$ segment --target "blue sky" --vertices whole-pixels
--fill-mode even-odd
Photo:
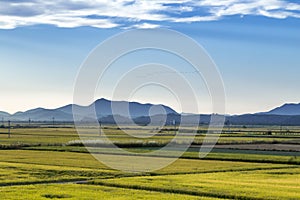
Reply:
[[[107,1],[71,0],[47,2],[39,0],[24,0],[6,1],[0,1],[0,57],[1,61],[0,74],[0,89],[1,93],[0,104],[0,110],[7,111],[11,113],[36,107],[54,108],[72,102],[73,86],[77,74],[81,64],[95,46],[106,39],[127,29],[154,28],[160,27],[173,29],[189,36],[203,46],[217,65],[224,81],[227,99],[227,113],[234,114],[263,111],[273,108],[287,102],[300,102],[299,86],[300,62],[299,50],[300,46],[300,4],[296,1],[272,0],[267,1],[255,0],[216,0],[175,0],[137,1],[125,0]],[[140,95],[137,100],[146,102],[173,104],[164,99],[155,99],[144,98]],[[202,109],[203,113],[210,113],[208,102],[204,101]]]

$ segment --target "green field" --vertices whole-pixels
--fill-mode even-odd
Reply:
[[[8,200],[21,200],[28,199],[32,200],[41,199],[45,200],[50,199],[86,200],[97,199],[106,199],[110,200],[115,199],[119,200],[134,199],[161,199],[165,200],[174,199],[183,199],[187,200],[190,199],[215,200],[216,198],[201,197],[201,198],[194,196],[177,194],[169,193],[163,193],[151,191],[145,191],[129,189],[121,188],[98,186],[85,185],[71,184],[67,184],[61,185],[53,184],[51,185],[39,185],[17,186],[8,187],[0,188],[1,198]]]
[[[180,175],[170,175],[150,177],[146,176],[142,177],[111,179],[103,181],[95,181],[94,184],[127,188],[136,188],[157,191],[162,191],[186,194],[200,195],[215,197],[234,199],[299,199],[300,181],[300,168],[285,168],[287,169],[257,170],[253,171],[231,172],[190,174]]]
[[[289,132],[283,132],[277,127],[234,127],[222,134],[218,142],[218,146],[203,159],[199,159],[199,148],[205,136],[204,132],[208,127],[200,127],[193,144],[182,156],[169,166],[153,172],[129,173],[111,169],[95,159],[81,143],[76,131],[71,125],[53,127],[46,126],[14,128],[9,139],[5,128],[0,129],[0,183],[1,199],[138,199],[247,199],[251,200],[258,199],[300,199],[300,151],[297,147],[300,143],[300,127],[288,127]],[[109,157],[119,156],[120,160],[129,158],[133,160],[139,157],[129,155],[126,151],[135,153],[139,155],[157,150],[174,138],[174,131],[167,127],[154,136],[148,137],[155,131],[155,127],[136,129],[127,126],[126,131],[142,136],[144,138],[134,138],[113,126],[105,126],[105,133],[109,139],[126,150],[121,154],[106,146],[91,147],[89,151],[94,151]],[[86,129],[87,134],[82,139],[94,137],[93,132],[95,128],[91,127]],[[266,145],[267,149],[248,149],[248,144],[255,145]],[[169,152],[163,152],[162,156],[172,156],[176,149]],[[189,129],[185,129],[187,133],[180,136],[183,140],[189,137]],[[149,157],[141,155],[146,164]],[[238,148],[229,148],[235,144],[239,144]],[[281,144],[284,149],[275,149]],[[100,139],[104,136],[96,136]],[[294,147],[289,149],[289,145]],[[158,155],[157,160],[161,159]]]

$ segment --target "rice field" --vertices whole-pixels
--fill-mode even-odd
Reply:
[[[214,197],[234,199],[276,199],[280,200],[287,199],[299,199],[300,195],[300,167],[294,168],[273,169],[263,170],[246,171],[209,173],[190,174],[178,175],[171,175],[148,177],[149,176],[141,177],[136,177],[113,179],[102,181],[93,181],[94,184],[127,188],[136,188],[148,190],[172,192],[176,193],[197,195],[202,196]]]
[[[60,199],[75,200],[86,200],[97,199],[116,200],[139,199],[160,199],[164,200],[175,199],[191,200],[195,199],[200,200],[216,200],[219,198],[199,197],[188,195],[177,194],[169,193],[164,193],[152,191],[143,191],[131,189],[100,186],[69,184],[60,185],[58,184],[53,184],[51,185],[31,185],[23,186],[1,187],[0,190],[1,194],[1,198],[8,200],[22,200],[26,199],[35,200]]]
[[[95,159],[81,143],[76,131],[72,126],[61,127],[17,128],[12,129],[11,138],[8,138],[5,129],[0,129],[0,185],[1,199],[10,200],[15,199],[130,199],[247,199],[251,200],[262,199],[300,199],[300,153],[297,148],[300,138],[299,127],[288,127],[295,133],[291,135],[281,134],[278,127],[249,127],[245,130],[238,127],[232,128],[231,132],[224,132],[219,139],[217,147],[203,159],[199,159],[199,149],[205,136],[202,132],[208,127],[200,127],[193,144],[181,157],[168,166],[157,171],[134,173],[125,172],[112,169]],[[105,130],[108,138],[116,144],[126,150],[123,154],[116,153],[113,149],[105,146],[96,146],[88,149],[113,160],[116,155],[119,162],[131,159],[143,159],[147,164],[149,157],[142,154],[157,150],[174,138],[174,133],[167,128],[150,138],[155,128],[132,129],[128,126],[126,131],[143,136],[142,138],[133,138],[114,126],[107,126]],[[95,128],[86,129],[86,138],[94,137]],[[176,148],[157,157],[157,161],[168,155],[172,156]],[[274,129],[272,135],[264,134],[271,129]],[[273,149],[274,145],[284,146],[284,148]],[[262,146],[260,149],[252,148],[252,145]],[[126,151],[137,154],[129,155]],[[191,137],[184,134],[180,137]],[[263,149],[265,145],[269,149]]]

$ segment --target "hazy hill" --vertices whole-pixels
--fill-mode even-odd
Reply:
[[[164,121],[168,124],[172,124],[175,119],[177,125],[183,118],[186,124],[192,124],[200,117],[200,124],[208,124],[212,115],[179,114],[171,108],[164,105],[142,104],[137,102],[115,101],[111,101],[104,99],[100,99],[87,106],[72,105],[71,104],[55,109],[36,108],[25,112],[18,112],[12,115],[5,112],[0,112],[0,117],[5,120],[26,121],[30,119],[34,121],[52,121],[54,116],[55,121],[73,121],[73,109],[77,111],[76,113],[79,117],[79,120],[90,121],[92,118],[94,110],[96,111],[97,118],[104,123],[116,123],[116,119],[118,123],[131,123],[130,119],[139,124],[145,125],[150,123],[159,124]],[[268,112],[262,113],[231,116],[226,116],[226,125],[230,124],[235,125],[296,125],[300,126],[300,104],[286,104]],[[129,104],[129,114],[127,111],[128,102]],[[165,120],[165,114],[167,114],[167,118]],[[113,105],[114,110],[111,109]],[[165,112],[161,112],[162,109]]]
[[[300,115],[300,104],[285,104],[272,110],[264,113],[263,114],[280,115]]]
[[[248,115],[230,116],[226,117],[226,119],[229,124],[238,125],[287,125],[295,125],[299,126],[300,124],[300,115],[281,115],[261,114],[246,114]]]
[[[1,119],[0,120],[2,120],[2,118],[6,118],[10,116],[10,114],[9,113],[0,111],[0,117]]]
[[[4,112],[0,112],[0,118],[3,114],[3,117],[13,120],[27,121],[29,119],[36,121],[52,121],[53,116],[57,121],[73,121],[73,106],[75,109],[77,114],[79,114],[84,119],[88,119],[92,114],[95,109],[98,118],[105,117],[113,115],[117,116],[118,115],[124,117],[133,118],[152,115],[160,114],[159,109],[163,108],[166,114],[178,114],[174,110],[167,106],[161,105],[146,104],[142,104],[137,102],[115,101],[111,101],[104,99],[99,99],[90,105],[86,106],[73,105],[71,104],[55,109],[51,109],[39,108],[34,109],[23,112],[18,112],[12,115]],[[127,107],[129,104],[129,114],[127,111]],[[114,110],[111,110],[113,106]],[[157,111],[155,111],[157,107]],[[154,110],[152,113],[152,109]]]
[[[25,121],[29,120],[29,118],[34,121],[52,121],[53,116],[57,121],[72,121],[73,117],[72,114],[68,114],[58,110],[54,110],[41,108],[38,108],[36,109],[29,110],[25,112],[18,112],[13,115],[12,115],[9,117],[13,120],[18,120]]]

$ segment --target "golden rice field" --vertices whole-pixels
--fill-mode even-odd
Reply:
[[[220,199],[247,199],[251,200],[266,199],[300,199],[300,151],[286,151],[272,150],[272,144],[298,145],[300,137],[298,134],[286,135],[278,133],[271,135],[263,134],[271,127],[259,127],[247,128],[247,132],[242,132],[236,127],[232,132],[221,135],[218,143],[225,145],[215,149],[204,158],[199,158],[199,146],[204,138],[205,134],[198,134],[194,141],[194,146],[186,152],[172,164],[154,172],[131,173],[112,169],[97,160],[81,145],[73,142],[80,140],[74,128],[70,127],[59,127],[21,128],[12,130],[11,138],[7,138],[6,129],[0,129],[0,185],[1,199],[13,200],[66,199],[146,199],[201,199],[205,200]],[[145,139],[139,139],[141,145],[132,138],[114,126],[106,127],[107,137],[119,145],[124,145],[124,150],[138,154],[147,162],[148,157],[141,154],[157,150],[174,137],[172,131],[166,131]],[[228,148],[226,145],[237,144],[245,145],[256,144],[269,144],[271,150],[240,149]],[[99,153],[103,153],[107,158],[114,157],[115,153],[111,148],[103,147],[94,149]],[[152,128],[137,130],[128,128],[129,131],[146,136],[152,132]],[[129,153],[118,155],[121,161],[130,158]],[[86,132],[93,133],[93,127]],[[293,131],[299,131],[294,126]],[[90,138],[89,133],[85,137]],[[201,131],[206,129],[202,126]]]

